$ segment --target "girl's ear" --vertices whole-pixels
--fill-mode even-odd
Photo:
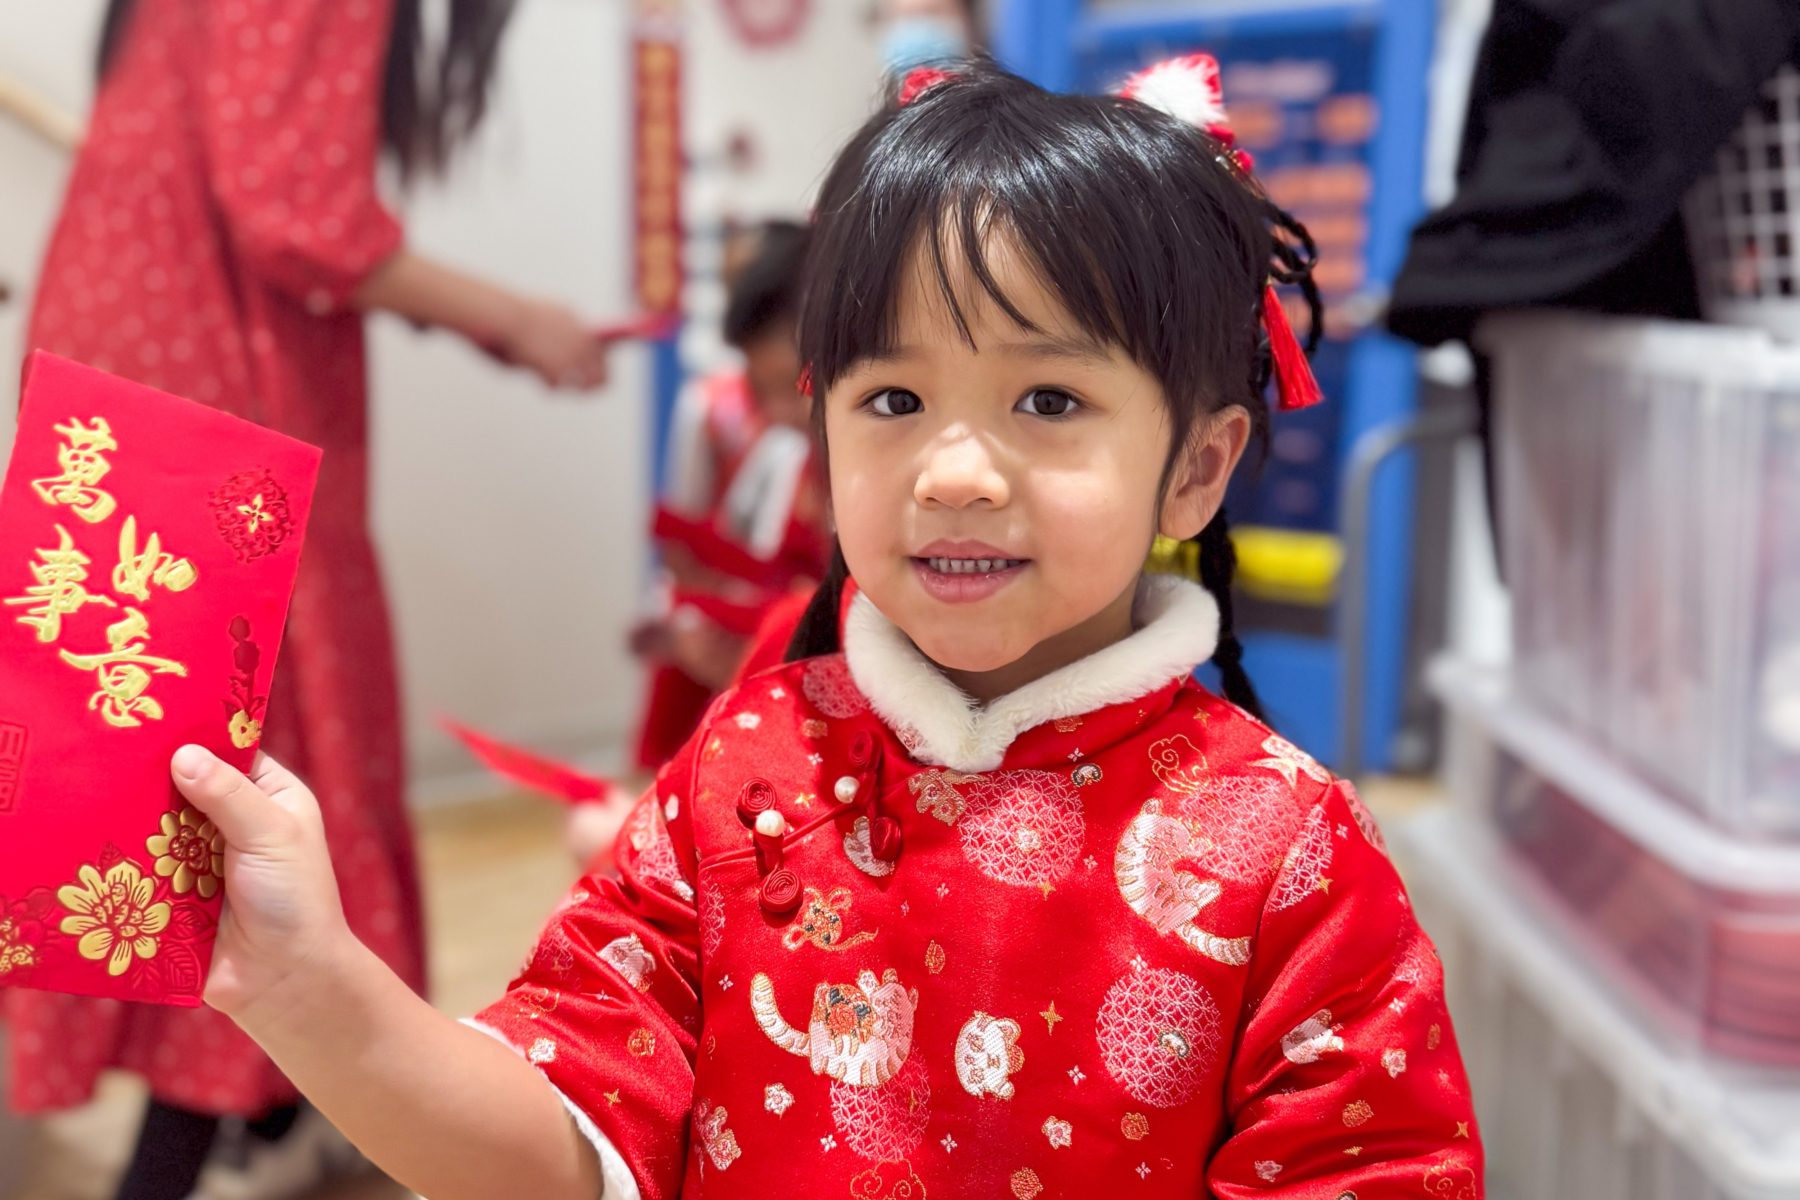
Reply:
[[[1231,475],[1246,450],[1253,429],[1250,415],[1243,406],[1231,405],[1197,422],[1172,468],[1169,486],[1161,505],[1158,533],[1180,541],[1195,537],[1206,527],[1221,506]]]

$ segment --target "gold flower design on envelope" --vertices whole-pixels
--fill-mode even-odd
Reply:
[[[240,749],[248,749],[257,745],[261,739],[262,727],[260,722],[253,718],[245,711],[240,709],[231,718],[229,725],[229,732],[233,745]]]
[[[190,806],[179,813],[164,813],[161,819],[161,832],[147,839],[146,848],[153,857],[156,876],[170,878],[175,893],[183,895],[196,890],[202,899],[210,899],[218,890],[222,879],[224,840],[213,823]]]
[[[0,915],[0,978],[17,971],[36,965],[36,948],[28,939],[21,923],[14,917]]]
[[[77,950],[84,958],[106,962],[109,975],[122,976],[136,960],[155,957],[159,936],[169,927],[172,911],[169,902],[152,902],[154,886],[136,863],[126,860],[109,867],[103,876],[94,865],[81,866],[76,884],[66,885],[57,891],[58,901],[72,914],[62,919],[61,933],[78,938]]]

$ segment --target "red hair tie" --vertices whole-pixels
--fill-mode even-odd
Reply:
[[[935,67],[921,66],[912,68],[904,77],[897,98],[898,106],[903,107],[909,105],[922,94],[931,88],[955,78],[955,72]]]
[[[796,381],[796,385],[798,392],[809,399],[813,398],[814,390],[812,365],[809,363],[804,365]]]

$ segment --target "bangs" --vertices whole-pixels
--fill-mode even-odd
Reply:
[[[1267,238],[1252,199],[1216,160],[1216,147],[1205,135],[1134,103],[1113,98],[1053,95],[995,69],[978,67],[873,120],[844,151],[822,190],[801,324],[801,347],[821,393],[855,365],[895,350],[901,299],[914,270],[926,270],[959,336],[974,347],[969,305],[985,297],[1025,332],[1045,334],[1001,284],[992,257],[1002,250],[1013,252],[1075,328],[1098,345],[1117,347],[1160,381],[1170,395],[1220,396],[1219,371],[1238,351],[1250,355]]]

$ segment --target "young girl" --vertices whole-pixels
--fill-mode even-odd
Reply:
[[[620,841],[617,877],[587,877],[570,893],[507,995],[469,1027],[435,1014],[344,931],[313,801],[300,781],[266,760],[251,782],[191,747],[174,759],[177,783],[227,836],[229,904],[207,1000],[234,1016],[375,1161],[434,1200],[468,1197],[844,1197],[1479,1197],[1482,1156],[1434,954],[1354,792],[1257,721],[1222,606],[1205,587],[1141,573],[1153,537],[1200,538],[1200,565],[1222,599],[1230,571],[1219,501],[1244,448],[1264,428],[1268,358],[1294,349],[1266,296],[1305,256],[1270,232],[1277,217],[1224,140],[1135,99],[1058,96],[979,64],[935,83],[918,77],[850,143],[823,187],[801,338],[828,452],[840,558],[784,665],[729,690],[636,808]],[[1208,657],[1220,664],[1234,705],[1191,681]],[[840,623],[836,599],[847,569],[858,591]]]

